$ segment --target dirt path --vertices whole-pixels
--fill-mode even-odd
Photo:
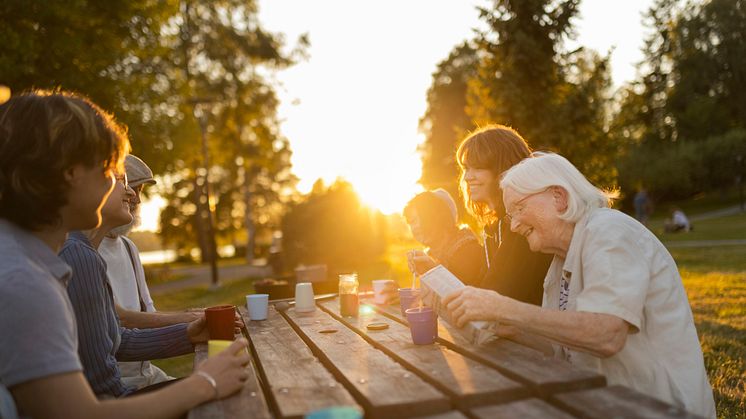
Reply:
[[[210,285],[211,281],[211,274],[209,265],[200,265],[169,269],[169,274],[177,276],[183,276],[183,279],[157,284],[149,286],[151,294],[156,295],[204,285]],[[262,264],[252,265],[248,264],[222,266],[218,268],[219,283],[224,284],[248,278],[258,278],[272,276],[272,271],[269,266]]]

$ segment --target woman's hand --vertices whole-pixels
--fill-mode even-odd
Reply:
[[[231,344],[228,348],[216,355],[207,359],[197,367],[197,371],[201,371],[214,379],[216,386],[216,394],[218,399],[222,399],[240,390],[249,375],[245,367],[250,362],[250,356],[247,350],[248,342],[243,338],[239,338]]]
[[[442,303],[446,308],[450,317],[459,328],[470,321],[499,321],[502,317],[500,314],[506,304],[509,304],[510,299],[499,294],[495,291],[468,286],[447,295],[442,301]]]
[[[409,268],[412,273],[417,275],[421,275],[428,271],[440,263],[422,251],[420,250],[412,250],[407,253],[408,265]]]

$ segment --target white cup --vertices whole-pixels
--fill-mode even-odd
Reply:
[[[383,291],[389,283],[394,283],[394,281],[390,279],[380,279],[372,281],[372,285],[374,293],[374,304],[386,304],[386,299]],[[396,287],[392,287],[392,290],[396,290]]]
[[[266,320],[268,315],[268,294],[252,294],[246,296],[247,306],[249,314],[250,320]]]
[[[307,282],[297,283],[295,293],[295,312],[310,312],[315,310],[315,306],[314,295],[313,291],[312,284]]]

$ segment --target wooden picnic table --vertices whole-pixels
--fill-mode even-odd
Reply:
[[[359,317],[341,317],[339,310],[339,300],[317,301],[317,309],[310,313],[298,313],[292,308],[281,312],[270,306],[268,320],[250,322],[245,309],[241,310],[249,337],[252,362],[247,368],[251,374],[242,391],[226,399],[211,402],[191,410],[189,419],[246,418],[301,418],[308,413],[334,406],[348,406],[363,412],[366,418],[393,418],[422,417],[442,419],[477,418],[691,418],[698,417],[681,409],[622,386],[607,386],[605,377],[593,372],[578,369],[563,361],[548,357],[532,349],[504,339],[480,346],[473,345],[466,341],[445,322],[439,320],[439,339],[433,345],[414,345],[407,325],[398,306],[377,306],[362,299]],[[207,357],[206,344],[196,348],[195,366]],[[368,330],[367,325],[375,322],[389,325],[385,330]]]

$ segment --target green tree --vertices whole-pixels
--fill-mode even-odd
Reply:
[[[48,88],[61,87],[88,95],[129,127],[134,152],[145,160],[164,181],[159,187],[171,205],[163,213],[162,228],[166,241],[189,251],[197,242],[204,248],[204,214],[207,202],[201,199],[206,174],[202,170],[201,130],[194,111],[201,114],[208,139],[210,158],[209,179],[215,190],[211,199],[221,240],[227,242],[248,241],[251,248],[257,230],[278,224],[282,206],[293,194],[295,178],[290,171],[290,151],[288,140],[280,135],[276,113],[277,102],[270,76],[303,57],[307,39],[302,36],[294,50],[285,51],[283,36],[265,31],[258,20],[256,1],[222,0],[139,0],[109,3],[24,0],[10,0],[0,3],[0,81],[17,92],[33,87]],[[194,98],[207,99],[209,103],[196,104]]]
[[[488,24],[488,30],[481,33],[477,41],[480,60],[477,76],[469,87],[469,115],[480,125],[496,122],[512,126],[521,132],[531,141],[549,145],[555,144],[547,134],[552,130],[551,117],[559,106],[563,75],[559,61],[562,42],[572,35],[571,18],[576,15],[579,1],[519,0],[493,0],[492,8],[480,8],[480,17]]]
[[[459,196],[458,180],[459,170],[455,157],[455,153],[459,143],[474,126],[466,112],[467,83],[475,76],[478,60],[475,50],[467,41],[453,49],[448,58],[439,63],[432,77],[433,81],[427,95],[427,109],[425,115],[419,120],[419,128],[426,138],[419,148],[422,161],[422,173],[419,181],[426,189],[444,188],[455,198]]]
[[[451,181],[450,191],[455,191],[456,168],[453,158],[454,146],[469,128],[490,123],[500,123],[514,127],[537,149],[557,151],[575,163],[593,182],[608,186],[615,184],[617,173],[613,164],[619,147],[608,134],[610,96],[609,58],[581,48],[566,52],[565,41],[573,37],[572,19],[577,13],[579,1],[521,0],[493,0],[491,8],[480,8],[480,15],[489,28],[479,34],[472,49],[469,44],[456,48],[449,58],[442,63],[434,75],[428,102],[428,110],[421,122],[427,137],[423,148],[423,184],[428,186]],[[449,99],[451,104],[443,105]]]
[[[62,88],[83,93],[124,121],[128,119],[124,98],[138,97],[138,83],[132,79],[124,80],[113,77],[113,72],[130,65],[133,57],[137,56],[141,49],[133,40],[157,31],[166,21],[174,1],[137,0],[122,2],[105,2],[46,0],[7,0],[0,3],[0,83],[7,85],[16,93],[33,88]]]
[[[563,81],[561,88],[561,104],[557,108],[556,113],[549,118],[551,125],[555,127],[554,132],[546,133],[550,141],[534,141],[534,145],[552,149],[567,157],[595,184],[607,187],[614,187],[617,183],[618,172],[614,164],[617,156],[620,152],[620,143],[610,136],[608,129],[611,97],[609,92],[611,86],[609,56],[602,57],[593,50],[579,49],[564,56],[562,61]]]
[[[280,135],[276,111],[278,101],[267,75],[293,64],[295,58],[301,57],[307,40],[302,37],[295,51],[283,52],[283,37],[265,31],[258,22],[255,2],[231,0],[213,1],[195,1],[182,1],[178,12],[161,31],[158,44],[168,55],[151,57],[167,76],[158,79],[150,91],[158,91],[159,102],[148,104],[142,115],[150,121],[163,121],[153,125],[167,127],[155,137],[145,130],[140,137],[134,132],[136,146],[150,140],[150,146],[156,150],[169,150],[156,157],[168,171],[174,172],[173,188],[165,195],[171,208],[180,208],[188,198],[197,209],[194,213],[168,209],[162,215],[162,228],[166,243],[199,244],[204,254],[208,241],[206,226],[207,204],[204,192],[194,193],[206,187],[206,178],[213,189],[209,203],[215,210],[215,224],[221,242],[248,242],[247,256],[252,257],[257,228],[271,228],[278,225],[281,208],[292,195],[296,179],[290,172],[290,151],[288,141]],[[201,130],[205,133],[210,158],[208,172],[204,173]],[[187,233],[187,229],[171,227],[185,225],[187,218],[197,227],[194,236],[178,237]]]
[[[645,17],[651,30],[645,44],[645,59],[640,67],[642,75],[639,80],[624,89],[619,108],[611,125],[614,135],[629,146],[619,163],[622,187],[630,188],[637,184],[645,184],[660,199],[680,199],[715,188],[728,188],[736,179],[736,158],[744,153],[738,142],[742,141],[746,120],[746,71],[743,67],[746,63],[746,6],[741,2],[714,0],[701,3],[685,3],[674,0],[657,0]]]
[[[711,0],[702,4],[690,3],[683,9],[671,31],[673,45],[670,58],[672,62],[671,75],[675,82],[667,96],[667,107],[674,121],[679,139],[687,141],[701,141],[716,135],[721,135],[732,129],[745,127],[746,121],[746,44],[746,3],[742,1],[724,0]]]

